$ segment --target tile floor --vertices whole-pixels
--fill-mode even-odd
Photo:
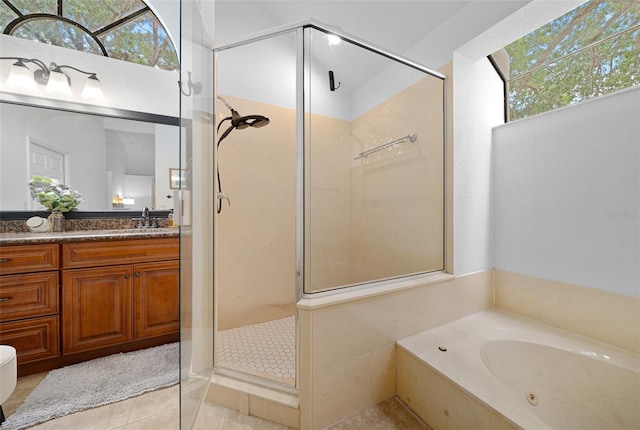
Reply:
[[[293,316],[269,322],[220,332],[218,365],[265,375],[295,385],[295,320]],[[32,427],[32,430],[172,430],[179,428],[179,389],[177,385],[112,404],[69,415]],[[426,428],[396,399],[392,398],[330,427],[331,430],[421,430]],[[289,430],[289,427],[255,417],[243,415],[236,411],[206,402],[200,408],[193,430]],[[12,414],[45,376],[47,372],[20,378],[13,394],[3,405],[6,416]]]
[[[178,385],[149,393],[120,402],[69,415],[32,427],[32,430],[177,430],[179,426],[179,390]],[[331,427],[326,430],[426,430],[395,398],[391,398]],[[192,430],[289,430],[289,427],[240,413],[221,406],[205,402],[200,409]],[[18,386],[12,396],[3,406],[7,415],[13,413],[29,392],[34,389],[45,374],[40,374],[19,379]]]
[[[219,332],[216,355],[216,366],[239,370],[259,375],[264,375],[291,385],[295,385],[295,316],[285,318]]]

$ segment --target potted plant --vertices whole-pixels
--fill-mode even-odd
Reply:
[[[64,231],[64,217],[63,213],[75,210],[84,199],[78,192],[72,189],[68,185],[60,184],[58,180],[43,176],[34,175],[29,182],[29,190],[32,198],[37,201],[51,212],[48,218],[49,222],[49,230],[55,232],[60,231]]]

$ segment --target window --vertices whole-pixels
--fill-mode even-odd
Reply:
[[[534,31],[505,47],[510,59],[510,70],[508,75],[509,119],[514,120],[593,98],[612,92],[640,84],[640,0],[592,0]]]
[[[178,69],[178,60],[176,52],[164,28],[146,4],[140,0],[1,0],[0,5],[0,29],[4,34],[127,61],[171,71]]]

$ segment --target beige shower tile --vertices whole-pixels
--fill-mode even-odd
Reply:
[[[495,270],[496,306],[545,323],[635,352],[640,354],[640,299],[584,287],[500,270]]]
[[[429,425],[437,429],[454,429],[463,430],[480,429],[503,430],[515,430],[515,427],[504,418],[458,386],[454,384],[424,363],[399,347],[397,351],[398,366],[397,385],[398,397]]]
[[[493,303],[492,271],[484,271],[437,283],[421,285],[392,293],[361,300],[324,307],[313,310],[313,322],[312,349],[313,371],[338,363],[388,344],[407,336],[491,307]]]
[[[395,344],[391,343],[372,351],[343,362],[314,372],[313,377],[312,414],[313,428],[323,428],[353,414],[387,399],[395,393]]]
[[[352,357],[394,342],[378,325],[381,320],[380,310],[376,305],[376,300],[371,300],[368,304],[356,305],[351,304],[320,309],[313,312],[313,336],[312,340],[313,370],[321,369],[339,362],[346,358]]]

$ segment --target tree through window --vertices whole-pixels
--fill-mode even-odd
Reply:
[[[178,70],[178,60],[175,48],[163,27],[148,6],[142,0],[0,0],[0,30],[5,34],[86,52],[171,71]]]
[[[510,57],[510,77],[508,81],[510,121],[600,96],[608,93],[640,84],[640,0],[592,0],[505,47]]]

